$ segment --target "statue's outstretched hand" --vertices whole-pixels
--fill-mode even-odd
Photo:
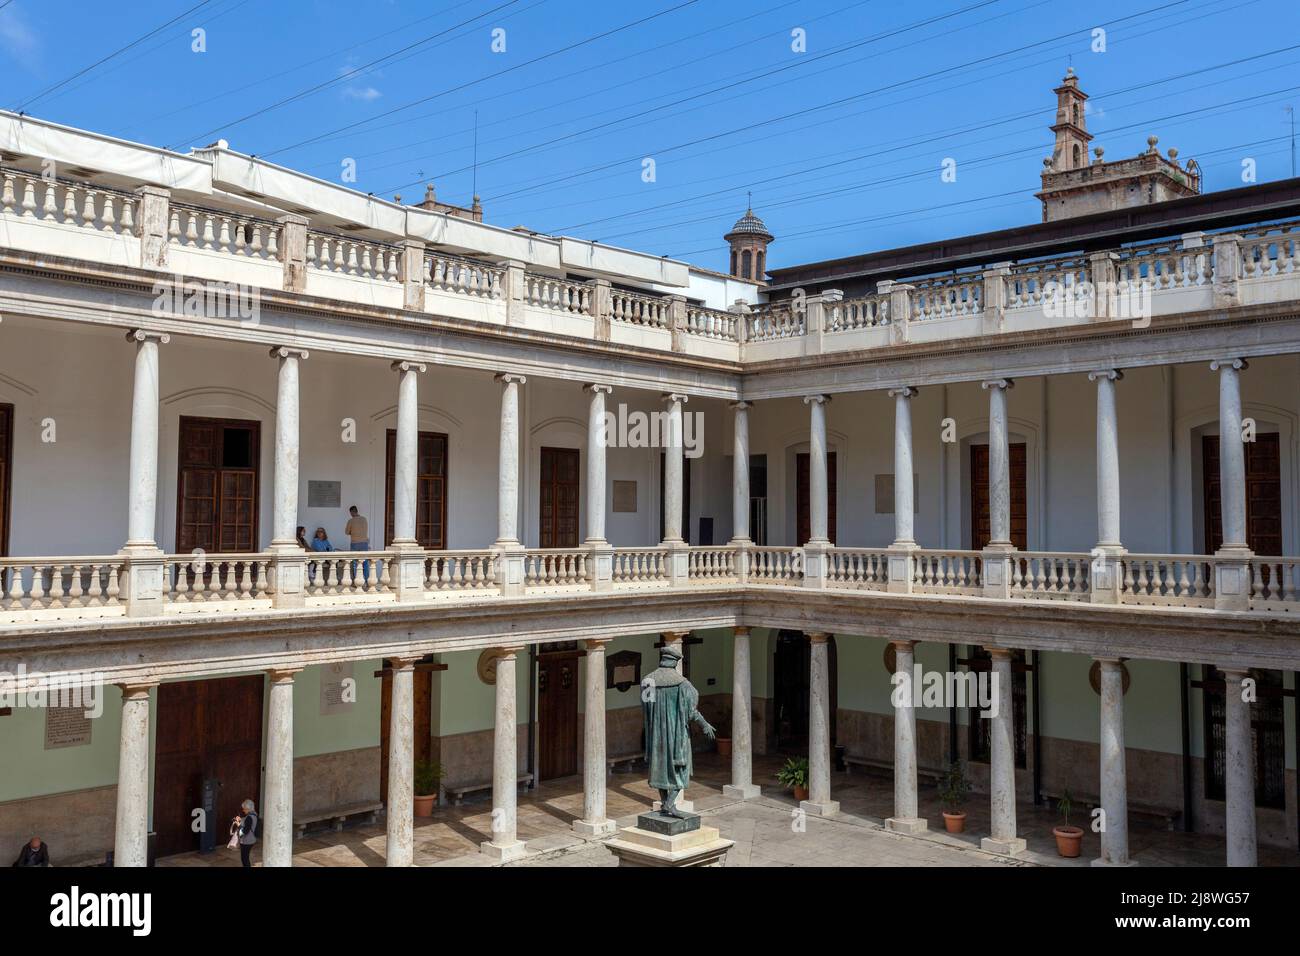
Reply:
[[[698,719],[704,734],[708,739],[713,740],[716,736],[716,729],[701,716]]]

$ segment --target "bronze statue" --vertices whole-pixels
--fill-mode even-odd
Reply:
[[[659,667],[641,681],[645,734],[645,743],[650,785],[660,791],[662,816],[685,819],[685,815],[676,809],[677,796],[687,787],[692,771],[692,754],[689,725],[693,721],[699,724],[709,740],[715,738],[715,730],[698,712],[699,692],[679,671],[682,654],[673,647],[666,646],[661,649]]]

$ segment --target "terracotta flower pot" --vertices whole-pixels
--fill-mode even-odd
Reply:
[[[943,811],[943,815],[946,831],[950,833],[959,833],[964,832],[966,816],[966,811],[961,811],[955,812]]]
[[[1066,858],[1076,858],[1080,855],[1083,832],[1081,828],[1073,826],[1054,827],[1053,833],[1056,839],[1059,854]]]
[[[808,799],[809,793],[808,788],[806,787],[796,785],[792,788],[796,801],[802,802]]]
[[[425,795],[414,795],[414,817],[431,817],[433,813],[433,808],[437,800],[437,794]]]
[[[729,738],[718,737],[716,740],[716,749],[717,753],[720,757],[729,758],[732,754],[732,740]]]

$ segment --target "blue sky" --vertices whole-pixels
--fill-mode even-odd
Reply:
[[[1300,5],[1291,0],[942,0],[901,4],[887,0],[647,0],[633,4],[571,0],[208,0],[141,0],[111,4],[70,0],[0,0],[0,106],[154,145],[184,148],[226,138],[233,148],[338,182],[353,160],[357,189],[414,200],[434,180],[440,199],[467,204],[475,184],[475,114],[477,110],[477,185],[490,223],[579,236],[726,269],[724,234],[745,208],[747,193],[777,239],[768,257],[774,267],[1039,221],[1036,189],[1043,157],[1050,153],[1054,87],[1071,63],[1091,96],[1088,125],[1110,160],[1138,153],[1151,135],[1201,164],[1209,191],[1242,185],[1243,160],[1253,160],[1259,182],[1291,176],[1289,104],[1300,105]],[[66,83],[69,77],[174,19],[149,38]],[[941,165],[956,159],[956,182],[942,182]]]

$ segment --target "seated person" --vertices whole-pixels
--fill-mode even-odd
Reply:
[[[318,527],[315,532],[311,545],[313,551],[318,552],[332,552],[337,550],[330,542],[323,527]]]
[[[47,845],[37,836],[33,836],[29,842],[23,846],[17,859],[11,867],[51,867]]]

